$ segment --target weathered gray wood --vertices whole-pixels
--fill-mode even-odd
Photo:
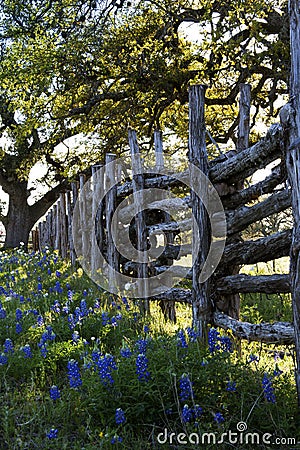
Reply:
[[[158,172],[164,169],[163,147],[162,136],[162,132],[159,130],[155,130],[154,133],[154,137],[155,157],[155,167],[157,171]]]
[[[237,152],[241,152],[249,147],[250,120],[251,95],[251,85],[242,83],[240,86],[239,111],[239,116],[238,135],[237,144],[236,146]]]
[[[216,282],[215,288],[218,293],[253,293],[260,292],[269,294],[278,293],[288,293],[291,291],[289,279],[289,275],[274,274],[276,275],[263,275],[253,276],[241,274],[236,275],[228,276],[218,279]]]
[[[291,206],[291,195],[288,189],[274,193],[265,200],[254,205],[255,206],[249,207],[244,206],[234,211],[230,211],[226,213],[227,223],[227,232],[229,236],[244,230],[247,226],[268,216],[285,210]],[[192,223],[191,219],[187,219],[180,222],[163,223],[155,225],[148,226],[149,235],[154,234],[158,234],[164,232],[178,232],[179,230],[184,231],[191,229]]]
[[[84,174],[79,174],[79,186],[81,195],[79,197],[79,215],[81,235],[82,247],[82,254],[86,261],[87,261],[89,253],[89,235],[90,231],[88,222],[87,205],[87,192],[83,195],[86,178]]]
[[[69,244],[68,242],[69,248],[69,253],[71,264],[74,266],[76,263],[76,254],[74,246],[73,235],[72,231],[73,221],[73,210],[72,205],[71,192],[67,190],[66,197],[66,206],[68,218],[68,238]]]
[[[237,140],[236,149],[237,153],[239,153],[243,151],[249,147],[250,118],[251,98],[251,88],[249,84],[244,84],[240,84],[239,113],[238,136]],[[239,319],[240,313],[240,297],[239,293],[234,293],[232,294],[220,295],[218,301],[223,304],[223,311],[233,318]],[[221,273],[226,271],[226,275],[235,275],[239,273],[241,266],[237,264],[227,265],[226,268],[220,264],[219,266]],[[241,233],[237,233],[227,237],[227,242],[234,243],[240,241]],[[244,188],[244,180],[239,180],[235,185],[236,189],[241,190]]]
[[[272,194],[265,200],[254,205],[255,206],[249,207],[244,206],[234,211],[226,213],[227,220],[228,234],[229,236],[244,230],[248,226],[253,223],[271,215],[285,210],[291,206],[291,195],[290,191],[286,189]]]
[[[66,205],[66,200],[65,193],[60,193],[60,233],[61,237],[60,242],[60,250],[62,258],[66,258],[67,257],[68,247],[68,231],[67,226]]]
[[[274,188],[285,181],[286,177],[282,169],[282,165],[277,165],[272,171],[272,173],[263,180],[245,189],[239,191],[231,195],[222,198],[222,201],[224,208],[233,209],[241,205],[241,204],[245,204],[257,199],[264,194],[267,194],[273,191]]]
[[[208,214],[203,203],[196,194],[194,190],[191,190],[192,213],[196,224],[196,229],[193,228],[192,278],[192,297],[193,327],[197,329],[202,339],[206,339],[207,335],[207,326],[210,321],[212,311],[209,292],[209,282],[208,280],[201,284],[199,278],[209,251],[210,241],[210,226]],[[208,158],[205,139],[206,135],[204,112],[205,92],[206,88],[202,85],[190,86],[189,93],[189,159],[190,165],[191,186],[198,186],[198,173],[194,170],[194,166],[201,170],[206,176],[208,173]],[[201,242],[199,253],[195,252],[197,239]],[[203,194],[205,197],[205,187],[202,187]]]
[[[226,245],[223,256],[220,262],[220,265],[226,265],[235,263],[242,264],[254,264],[258,262],[265,262],[286,256],[288,256],[290,251],[292,231],[287,229],[286,231],[275,233],[269,236],[255,240],[252,240]]]
[[[150,297],[149,299],[153,301],[172,301],[181,303],[192,304],[192,291],[188,289],[185,289],[173,288],[161,294]]]
[[[241,264],[254,264],[258,262],[265,262],[289,255],[292,236],[292,230],[286,230],[286,231],[275,233],[269,236],[255,240],[252,240],[226,245],[223,256],[219,264],[221,265],[227,266],[234,263]],[[181,276],[185,272],[186,268],[176,265],[171,268],[167,266],[158,266],[153,263],[152,271],[156,274],[160,274],[167,270],[171,270],[174,275]],[[175,259],[181,249],[181,246],[171,245],[164,250],[165,255]],[[137,267],[135,262],[127,262],[124,267],[124,271],[135,271]],[[192,253],[192,249],[191,245],[186,245],[182,256],[190,255]],[[193,274],[189,270],[185,278],[191,279]]]
[[[283,127],[287,128],[288,136],[288,147],[286,151],[286,163],[289,181],[292,189],[292,203],[294,220],[294,224],[290,260],[290,273],[292,296],[293,313],[295,333],[296,363],[296,367],[295,371],[297,388],[298,406],[300,409],[300,144],[299,146],[300,138],[300,7],[299,0],[289,0],[290,30],[291,73],[290,80],[290,102],[291,114],[288,123],[284,122],[284,115],[280,115],[283,122]]]
[[[100,264],[100,260],[97,246],[97,242],[100,237],[99,234],[101,235],[101,240],[104,241],[103,216],[103,201],[99,202],[100,197],[101,198],[104,191],[104,181],[105,180],[101,179],[102,172],[100,172],[102,165],[93,165],[92,168],[93,197],[92,200],[92,217],[94,218],[94,222],[92,225],[92,229],[95,236],[97,238],[92,240],[91,255],[91,270],[93,275],[95,274]]]
[[[115,288],[115,280],[114,271],[118,272],[119,268],[119,256],[114,243],[114,235],[116,239],[117,231],[113,224],[113,216],[116,209],[117,203],[115,180],[115,174],[116,169],[114,161],[116,160],[116,155],[109,152],[106,156],[106,172],[105,188],[107,193],[106,196],[106,208],[105,212],[106,220],[106,237],[107,251],[108,273],[108,277],[109,289],[113,292]]]
[[[133,175],[132,180],[134,205],[136,206],[136,211],[140,211],[135,214],[135,219],[137,238],[137,249],[141,252],[143,261],[138,265],[138,288],[139,296],[145,300],[140,300],[140,305],[142,313],[150,313],[150,306],[148,298],[148,285],[147,281],[148,275],[148,260],[146,252],[147,250],[147,229],[145,219],[145,213],[143,210],[143,203],[141,195],[144,188],[144,180],[142,164],[139,151],[136,134],[135,130],[129,129],[128,132],[128,137],[132,162],[132,171]]]
[[[61,231],[60,222],[61,217],[60,214],[60,200],[58,200],[56,205],[57,207],[55,211],[55,218],[56,224],[55,229],[56,233],[55,238],[55,250],[61,251],[60,250],[60,244],[61,240],[60,229]]]
[[[52,210],[52,245],[53,249],[56,249],[56,245],[57,225],[57,204],[54,204]]]
[[[228,315],[216,312],[214,315],[214,325],[226,330],[230,330],[234,335],[242,339],[245,339],[249,341],[254,341],[266,343],[271,343],[283,345],[289,345],[294,343],[295,339],[295,334],[293,325],[287,322],[283,322],[252,324],[253,323],[239,321],[228,316]]]
[[[155,159],[155,166],[157,172],[164,170],[163,142],[162,136],[162,132],[159,130],[155,130],[154,135]],[[160,305],[164,315],[165,319],[168,319],[175,323],[176,321],[176,311],[174,302],[161,302]],[[159,202],[155,202],[155,204],[151,208],[162,209],[162,220],[166,223],[171,222],[171,217],[170,213],[165,211],[165,206],[161,203],[159,207]],[[166,244],[172,244],[174,241],[175,233],[165,233],[166,240]],[[181,200],[182,199],[166,199],[168,211],[172,201]],[[173,260],[169,258],[164,262],[168,265],[172,265]],[[178,212],[178,205],[175,211]]]
[[[210,180],[214,183],[219,183],[224,182],[231,184],[250,176],[259,169],[263,168],[269,163],[282,156],[281,148],[282,132],[282,126],[278,123],[271,126],[265,137],[249,148],[230,158],[227,158],[226,155],[222,156],[222,161],[216,163],[214,161],[210,163],[209,176]],[[176,178],[171,175],[165,175],[157,177],[152,177],[145,180],[145,188],[157,187],[158,188],[165,188],[180,185],[179,179],[187,180],[188,175],[188,171],[176,174]],[[128,181],[117,188],[117,196],[122,198],[132,193],[133,189],[131,181]]]
[[[270,128],[264,138],[252,146],[242,151],[235,156],[223,162],[217,164],[209,170],[209,176],[210,180],[215,183],[225,181],[230,184],[246,178],[251,175],[257,170],[264,167],[271,162],[282,156],[280,143],[282,138],[282,128],[280,124],[273,124]]]

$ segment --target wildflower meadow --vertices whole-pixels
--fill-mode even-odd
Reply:
[[[280,442],[279,448],[300,448],[285,444],[289,437],[299,441],[299,433],[294,376],[293,348],[268,346],[252,343],[240,343],[219,329],[210,328],[207,347],[199,341],[197,330],[191,329],[191,310],[186,306],[178,306],[178,319],[176,324],[165,322],[157,305],[153,304],[151,317],[141,317],[136,300],[108,295],[90,281],[79,266],[76,270],[48,249],[40,253],[26,253],[21,249],[10,252],[2,252],[0,256],[0,337],[1,418],[0,423],[1,449],[60,449],[88,450],[97,449],[134,449],[253,448],[275,448],[268,443]],[[234,443],[228,442],[228,431],[245,432],[245,428],[258,436],[270,435],[269,440],[245,442],[239,437]],[[251,315],[254,306],[246,302],[243,314]],[[289,301],[282,298],[272,303],[278,306]],[[199,437],[206,434],[207,440],[204,445]]]

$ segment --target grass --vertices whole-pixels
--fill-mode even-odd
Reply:
[[[293,348],[243,343],[241,356],[236,355],[234,338],[214,329],[210,331],[209,346],[204,346],[190,327],[191,312],[188,307],[178,306],[178,324],[165,323],[157,305],[153,305],[151,317],[141,318],[135,301],[110,297],[100,290],[85,276],[81,269],[74,270],[54,253],[46,250],[42,253],[25,254],[21,249],[10,253],[2,253],[0,259],[0,342],[1,418],[0,422],[1,450],[30,449],[141,449],[192,449],[202,447],[195,442],[205,433],[212,433],[202,446],[207,449],[222,448],[254,449],[275,447],[263,441],[263,435],[267,433],[282,441],[277,448],[300,448],[295,444],[286,444],[288,438],[300,439],[294,377]],[[252,320],[290,320],[290,303],[288,297],[262,299],[245,297],[242,302],[242,317]],[[247,432],[238,433],[239,442],[232,442],[228,432],[236,433],[239,422],[247,423]],[[248,432],[258,434],[259,442],[253,443],[245,441]],[[213,442],[213,438],[225,441],[219,444]]]

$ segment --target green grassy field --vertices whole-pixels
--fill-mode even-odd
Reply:
[[[141,317],[135,301],[123,298],[111,298],[100,290],[83,274],[82,269],[74,270],[54,253],[48,251],[28,255],[19,250],[11,253],[2,253],[0,257],[0,367],[1,395],[0,450],[31,449],[153,449],[236,448],[240,449],[271,448],[300,448],[287,438],[299,439],[299,417],[297,411],[294,377],[293,348],[269,346],[244,342],[239,357],[234,338],[214,329],[210,330],[208,347],[200,343],[196,331],[190,329],[191,313],[189,307],[177,307],[178,324],[165,323],[157,305],[152,305],[152,316],[145,318]],[[291,320],[290,296],[247,296],[242,299],[242,318],[253,321]]]

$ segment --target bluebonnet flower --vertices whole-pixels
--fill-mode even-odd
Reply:
[[[107,312],[105,311],[103,312],[102,313],[102,325],[105,326],[109,323],[109,316]]]
[[[32,357],[32,353],[31,348],[29,344],[26,344],[23,348],[22,346],[22,350],[24,354],[25,359],[26,358],[30,358]]]
[[[121,425],[125,423],[126,421],[125,413],[124,412],[121,408],[117,408],[115,414],[115,420],[117,425]]]
[[[106,386],[110,384],[111,386],[114,382],[114,380],[112,377],[112,371],[117,369],[117,365],[116,364],[113,356],[109,354],[107,354],[103,356],[100,355],[96,364],[100,378],[102,384]]]
[[[78,331],[74,331],[74,333],[72,335],[72,339],[74,343],[77,343],[79,339],[79,333]]]
[[[220,334],[219,333],[215,328],[210,328],[208,334],[208,345],[210,353],[214,353],[215,351],[220,349],[218,342]]]
[[[236,390],[236,382],[231,381],[227,381],[226,391],[233,392],[237,391]]]
[[[150,330],[148,325],[144,325],[144,326],[143,330],[145,334],[149,333]]]
[[[251,354],[249,356],[249,360],[250,364],[252,362],[257,362],[259,361],[259,357],[257,355]]]
[[[195,419],[197,419],[201,417],[203,413],[203,409],[197,404],[196,404],[193,411]]]
[[[73,314],[69,314],[68,319],[68,325],[71,331],[72,330],[74,329],[76,325],[75,321],[74,316]]]
[[[88,316],[88,312],[89,313],[87,305],[85,300],[83,300],[85,299],[81,300],[80,305],[81,316],[83,317]]]
[[[20,303],[24,303],[25,301],[25,299],[23,295],[20,295],[19,298]]]
[[[5,319],[6,317],[6,311],[1,305],[0,310],[0,319]]]
[[[233,346],[232,342],[230,338],[226,336],[223,336],[219,338],[219,340],[221,345],[221,349],[225,352],[227,352],[231,353],[233,350]]]
[[[111,440],[111,444],[115,444],[119,442],[120,443],[124,442],[123,441],[122,437],[120,436],[115,436],[117,435],[113,436]]]
[[[182,410],[182,419],[184,423],[187,423],[191,421],[193,416],[193,411],[188,405],[184,405],[183,409]]]
[[[69,384],[71,388],[77,388],[82,385],[82,383],[78,362],[74,360],[70,360],[67,365],[68,371]]]
[[[56,429],[52,428],[46,435],[48,439],[56,439],[58,436],[58,429]]]
[[[14,348],[12,340],[10,338],[6,338],[4,344],[4,353],[14,353]]]
[[[136,373],[138,376],[139,381],[148,381],[150,378],[150,373],[148,370],[148,360],[145,354],[142,353],[138,355],[136,359]]]
[[[113,327],[117,327],[118,323],[117,324],[117,320],[115,316],[112,317],[110,322]]]
[[[55,286],[55,291],[59,294],[60,294],[64,291],[63,290],[61,286],[59,281],[56,281]]]
[[[37,318],[37,325],[40,327],[44,325],[44,321],[43,316],[39,315]]]
[[[45,344],[48,341],[54,341],[56,336],[56,335],[53,331],[52,327],[50,325],[46,327],[46,331],[44,331],[41,337],[40,342],[41,345]]]
[[[76,324],[80,323],[82,318],[82,316],[81,309],[78,307],[76,307],[74,313],[74,320]]]
[[[99,299],[96,299],[94,303],[94,309],[99,309],[100,308],[100,304]]]
[[[276,402],[276,398],[274,392],[274,390],[272,384],[272,378],[270,377],[265,373],[262,380],[262,385],[264,393],[265,399],[269,402],[274,403]]]
[[[55,312],[56,313],[60,314],[61,309],[60,308],[61,306],[58,300],[55,300],[53,305],[51,306],[51,310]]]
[[[47,274],[50,275],[51,275],[51,269],[49,267],[47,270]]]
[[[125,306],[125,309],[127,310],[131,309],[130,308],[128,301],[126,297],[122,297],[122,301]]]
[[[15,312],[16,320],[18,322],[20,322],[22,320],[23,314],[21,309],[17,308]]]
[[[17,334],[20,334],[22,331],[22,327],[21,323],[17,322],[16,325],[15,330]]]
[[[188,343],[187,345],[185,334],[183,330],[179,330],[178,334],[177,335],[177,345],[183,348],[187,348],[188,347]]]
[[[42,291],[43,287],[42,288],[42,284],[43,283],[39,282],[37,288],[38,292]]]
[[[225,419],[224,418],[222,414],[218,412],[214,415],[214,420],[219,424],[223,422],[224,422]]]
[[[83,296],[85,296],[85,298],[88,294],[88,292],[85,288],[83,291]]]
[[[73,294],[72,290],[69,289],[67,293],[68,300],[71,301],[73,300]]]
[[[192,383],[189,378],[189,377],[187,374],[183,374],[179,380],[180,394],[179,394],[181,401],[185,401],[191,398],[193,399],[194,394],[193,392]]]
[[[8,359],[6,355],[2,354],[0,354],[0,366],[4,365],[8,363]]]
[[[50,389],[50,398],[54,401],[55,401],[61,397],[60,392],[57,386],[53,385]]]
[[[127,358],[129,358],[132,354],[131,350],[127,347],[124,347],[120,349],[120,353],[122,357]]]
[[[196,342],[198,337],[199,337],[199,331],[194,329],[195,328],[187,327],[186,330],[190,341],[192,342]]]
[[[40,352],[42,357],[45,358],[46,358],[48,351],[47,349],[47,345],[45,344],[38,344],[38,345],[40,348]]]
[[[147,348],[150,341],[148,340],[150,339],[138,339],[136,342],[135,346],[137,347],[137,351],[139,354],[144,353],[142,354],[146,353]]]
[[[59,278],[61,277],[61,275],[60,271],[56,270],[56,277]]]

